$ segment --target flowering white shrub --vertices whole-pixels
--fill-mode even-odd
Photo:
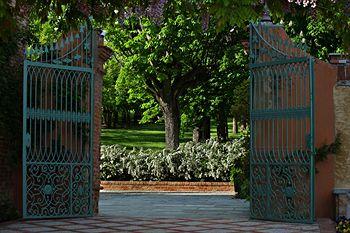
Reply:
[[[117,145],[105,146],[101,146],[101,178],[104,180],[187,180],[196,181],[200,180],[211,181],[230,181],[230,172],[234,166],[237,159],[248,154],[244,146],[244,138],[234,140],[224,143],[219,143],[212,138],[204,143],[198,143],[188,142],[182,145],[175,151],[164,150],[160,152],[155,152],[150,150],[136,149],[129,151]]]
[[[310,7],[315,8],[317,5],[317,0],[288,0],[288,2],[293,2],[299,5],[302,5],[303,7],[312,6]],[[335,0],[329,0],[333,3],[334,3],[337,1]]]

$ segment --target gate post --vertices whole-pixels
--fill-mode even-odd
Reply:
[[[350,123],[349,118],[350,104],[350,59],[345,56],[343,57],[339,54],[330,54],[331,63],[337,68],[337,83],[334,89],[335,121],[335,125],[336,131],[339,135],[341,143],[339,150],[335,157],[335,169],[334,176],[335,179],[333,192],[336,198],[336,206],[335,213],[336,217],[343,216],[350,218],[350,157],[349,153],[350,149],[350,144],[349,140],[350,132]]]
[[[103,41],[104,41],[103,37],[101,34],[101,30],[94,30],[94,48],[93,48],[95,56],[94,67],[94,116],[93,123],[94,127],[93,146],[93,205],[93,213],[96,214],[98,213],[98,206],[100,186],[100,145],[101,127],[102,105],[102,97],[103,77],[105,73],[103,66],[106,61],[110,58],[112,54],[112,50],[104,45]]]

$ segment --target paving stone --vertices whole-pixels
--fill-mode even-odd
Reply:
[[[137,231],[148,230],[149,228],[142,226],[133,226],[129,225],[131,226],[122,226],[114,228],[116,230],[120,230],[133,231]]]
[[[313,225],[311,226],[303,226],[302,225],[301,230],[308,231],[312,231],[319,230],[319,226],[317,225]]]
[[[242,226],[258,226],[267,225],[268,223],[261,222],[249,221],[243,221],[241,222],[236,222],[235,225]],[[272,224],[271,226],[273,226]]]
[[[89,225],[77,224],[68,224],[70,225],[58,226],[55,227],[65,230],[79,230],[84,229],[91,228],[93,227]]]
[[[171,230],[161,229],[146,229],[148,230],[143,230],[139,232],[146,233],[172,233],[176,232],[178,233],[178,231]]]
[[[155,225],[159,225],[159,221],[158,220],[156,221],[148,220],[150,221],[141,221],[140,220],[130,223],[129,221],[129,224],[136,225],[153,225],[151,224]],[[172,221],[172,223],[175,222],[170,220],[169,222],[171,223]]]
[[[45,227],[32,227],[28,228],[21,228],[20,230],[23,232],[51,232],[56,230],[55,228]]]
[[[160,223],[162,224],[147,225],[147,226],[155,229],[159,228],[160,229],[167,229],[175,227],[181,227],[182,225],[174,223]]]
[[[217,233],[226,232],[236,232],[243,233],[248,232],[275,233],[320,232],[318,224],[309,225],[250,220],[249,217],[249,203],[243,201],[238,199],[233,199],[229,196],[197,196],[169,195],[157,194],[137,195],[129,194],[117,195],[109,194],[108,196],[101,193],[100,206],[100,216],[84,218],[49,220],[38,220],[13,222],[6,225],[0,225],[0,232],[68,232],[85,232],[89,233],[108,232],[174,232],[178,231],[197,232],[213,232]],[[331,225],[333,221],[322,221],[330,225],[330,230],[335,228]]]
[[[205,230],[202,230],[199,232],[204,233],[234,233],[238,232],[243,233],[242,231],[238,231],[230,229],[209,229]]]
[[[114,227],[125,226],[126,224],[127,223],[112,222],[103,222],[105,223],[92,224],[89,226],[100,227]]]
[[[14,229],[20,229],[25,228],[36,227],[38,226],[30,223],[14,223],[6,226],[9,228]]]
[[[114,232],[116,231],[111,229],[105,228],[90,228],[88,229],[76,230],[76,232],[89,233],[97,233],[110,232]]]
[[[50,231],[50,233],[72,233],[77,231],[67,230],[69,231],[63,230],[56,230],[54,231]]]
[[[203,225],[203,222],[199,221],[186,221],[179,223],[180,225],[189,226],[198,226]]]
[[[37,225],[46,226],[56,226],[70,224],[64,221],[45,221],[43,222],[36,223]]]
[[[301,233],[301,231],[298,231],[294,229],[281,228],[277,228],[275,229],[265,229],[263,230],[257,229],[254,231],[261,233],[259,232],[264,233]]]
[[[80,224],[96,224],[101,223],[100,219],[83,219],[81,220],[69,220],[69,222]]]
[[[4,229],[0,229],[0,233],[18,233],[18,231],[16,230]]]
[[[177,227],[171,228],[172,230],[185,231],[189,231],[191,232],[196,231],[200,231],[205,230],[208,228],[204,228],[199,226],[181,226]]]

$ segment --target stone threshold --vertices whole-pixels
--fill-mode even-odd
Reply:
[[[228,182],[192,182],[180,181],[182,182],[174,181],[101,181],[101,191],[104,192],[158,192],[195,193],[210,193],[235,194],[234,187],[232,183]]]

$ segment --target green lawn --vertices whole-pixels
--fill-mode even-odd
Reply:
[[[124,129],[120,128],[116,129],[102,129],[101,144],[106,145],[117,144],[130,149],[134,147],[141,148],[141,147],[149,149],[158,150],[162,150],[165,146],[165,141],[164,124],[150,124]],[[185,132],[180,138],[181,143],[192,140],[192,132]],[[211,136],[216,138],[216,126],[213,122],[211,125]],[[233,138],[232,129],[232,121],[229,121],[229,136]]]

